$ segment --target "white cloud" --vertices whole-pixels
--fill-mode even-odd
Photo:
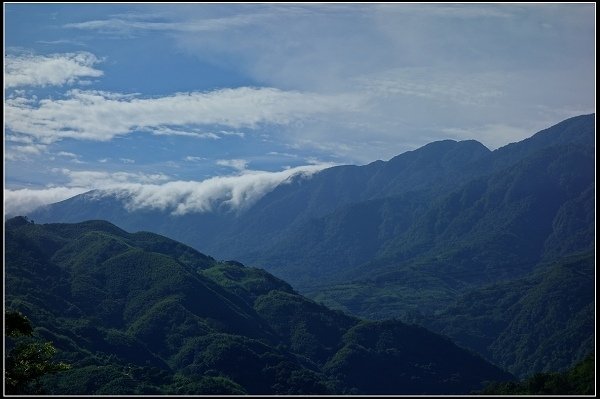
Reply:
[[[135,160],[127,158],[120,158],[121,161],[126,164],[131,164],[135,163]]]
[[[178,93],[170,96],[153,98],[140,98],[134,95],[127,95],[97,91],[70,90],[64,99],[55,100],[51,99],[36,100],[19,97],[6,99],[5,108],[6,127],[13,132],[31,136],[49,142],[67,138],[104,141],[139,130],[146,130],[173,134],[173,127],[182,126],[215,125],[236,128],[255,128],[264,124],[286,125],[298,120],[313,118],[320,114],[338,111],[350,112],[358,106],[357,99],[338,95],[323,95],[267,88],[242,87],[234,89],[225,89],[207,92]]]
[[[78,158],[78,155],[75,154],[70,152],[61,151],[56,154],[56,155],[65,157],[74,158]]]
[[[127,15],[123,14],[108,19],[87,21],[83,22],[66,24],[65,27],[86,30],[93,30],[98,32],[125,35],[130,35],[136,32],[151,31],[166,31],[187,33],[216,32],[262,22],[266,19],[274,17],[270,14],[256,14],[241,14],[218,18],[208,18],[174,22],[168,21],[160,21],[144,20],[146,16]],[[148,17],[155,17],[151,15]]]
[[[44,55],[23,54],[19,55],[5,55],[5,87],[9,88],[21,86],[42,86],[72,84],[77,82],[82,77],[99,77],[103,75],[102,71],[93,68],[93,66],[101,61],[96,56],[88,52],[80,52],[76,53],[71,53]]]
[[[279,156],[283,157],[298,158],[298,155],[290,153],[285,152],[271,151],[266,154],[268,155]]]
[[[217,162],[215,163],[220,166],[230,167],[231,168],[242,171],[245,170],[248,164],[248,161],[241,159],[223,159],[215,161]]]
[[[400,14],[410,15],[409,14],[418,15],[424,18],[449,18],[468,19],[473,18],[477,19],[486,18],[508,18],[512,16],[515,10],[509,7],[500,8],[492,4],[472,4],[467,6],[463,4],[403,4],[402,7],[395,7],[388,4],[375,5],[379,12],[385,13]]]
[[[56,156],[62,157],[69,158],[71,163],[80,164],[85,164],[86,162],[80,160],[79,158],[80,156],[71,152],[61,151],[57,153],[56,152]],[[53,160],[56,158],[52,157],[49,159]]]
[[[525,135],[570,116],[595,110],[595,50],[594,5],[557,5],[329,4],[323,5],[234,5],[207,7],[181,5],[138,8],[133,12],[76,22],[66,27],[114,35],[145,35],[169,41],[165,52],[175,57],[184,53],[218,69],[223,67],[266,88],[240,88],[201,93],[180,93],[159,97],[87,91],[70,91],[64,98],[40,100],[25,97],[26,93],[10,93],[5,105],[8,132],[13,136],[47,144],[63,138],[107,140],[139,130],[158,135],[171,135],[224,140],[229,133],[245,137],[239,129],[247,128],[272,135],[269,139],[292,148],[314,149],[347,162],[362,163],[388,158],[435,140],[451,137],[477,139],[493,147],[512,141],[522,133],[511,130],[520,127]]]
[[[348,5],[328,4],[290,7],[252,8],[231,7],[224,11],[248,15],[254,11],[276,15],[268,24],[251,23],[238,29],[194,35],[176,31],[170,36],[181,50],[219,65],[233,65],[248,76],[265,85],[324,93],[352,93],[363,98],[363,106],[350,114],[330,114],[320,119],[318,124],[302,121],[303,126],[284,133],[289,144],[314,143],[344,157],[349,162],[365,162],[389,157],[432,141],[447,138],[441,128],[452,126],[461,127],[510,124],[528,129],[550,121],[555,123],[572,114],[557,111],[567,106],[582,114],[595,105],[594,74],[595,25],[593,5],[498,5],[494,4],[474,5],[416,4]],[[535,108],[540,104],[548,105],[554,113],[550,119]],[[187,21],[197,16],[180,13],[171,20]],[[499,134],[495,140],[506,144],[513,136]],[[490,142],[489,138],[474,131],[473,139]],[[372,148],[372,140],[383,144]]]
[[[63,168],[61,169],[53,169],[52,172],[63,174],[69,178],[68,186],[85,188],[89,190],[94,189],[110,189],[118,187],[123,184],[143,184],[163,182],[169,180],[168,176],[161,173],[148,174],[139,172],[135,173],[129,172],[116,172],[94,171],[73,171],[69,169]]]
[[[39,154],[43,152],[47,147],[47,146],[40,144],[31,144],[33,145],[22,146],[16,147],[17,150],[21,152],[32,154]]]
[[[8,142],[12,142],[28,144],[33,144],[34,142],[33,138],[27,136],[15,135],[11,135],[9,134],[5,136],[5,140]]]
[[[295,175],[306,179],[321,170],[334,165],[322,163],[291,168],[277,172],[245,170],[231,176],[220,176],[201,181],[165,181],[169,179],[167,175],[121,172],[112,173],[101,171],[72,171],[68,169],[54,169],[53,172],[63,174],[70,180],[66,187],[57,187],[35,190],[31,189],[5,190],[5,208],[10,215],[27,213],[42,205],[63,200],[69,197],[94,189],[98,189],[98,195],[116,195],[123,199],[128,209],[132,211],[140,209],[157,209],[169,212],[175,215],[183,215],[189,213],[208,212],[220,209],[239,211],[246,209],[267,193],[280,184],[288,184]]]
[[[207,159],[203,157],[193,156],[187,156],[183,159],[186,161],[191,162],[198,162],[204,160],[206,160]]]
[[[383,100],[398,100],[400,96],[423,98],[433,102],[451,104],[458,104],[473,107],[496,101],[503,95],[502,89],[509,80],[509,76],[500,76],[496,73],[484,72],[464,74],[460,72],[444,71],[443,73],[432,68],[418,67],[420,68],[403,68],[389,69],[370,76],[363,76],[356,79],[357,86],[369,93],[374,99]]]
[[[12,143],[6,146],[4,154],[6,160],[11,161],[32,161],[36,157],[47,152],[47,145],[43,144],[37,144],[25,139],[23,140],[14,140],[7,137],[6,142]],[[12,144],[17,143],[19,144]]]
[[[5,189],[4,194],[5,214],[8,216],[25,215],[37,208],[44,205],[64,200],[87,191],[87,188],[75,187],[54,187],[42,189],[21,189],[13,190]]]
[[[181,136],[194,137],[204,139],[210,139],[217,140],[221,138],[214,133],[210,132],[202,132],[182,130],[174,129],[168,127],[162,126],[157,127],[148,129],[153,135],[175,136]]]
[[[37,43],[49,45],[60,45],[65,44],[70,45],[85,46],[85,43],[78,41],[67,39],[60,39],[56,40],[39,40],[35,42]]]
[[[218,132],[226,136],[237,136],[241,138],[243,138],[245,137],[245,133],[244,132],[232,131],[228,131],[222,130]]]
[[[238,211],[246,209],[267,193],[279,185],[289,182],[292,176],[299,176],[308,177],[332,164],[321,164],[297,167],[278,172],[254,171],[246,170],[237,175],[215,177],[202,181],[173,181],[158,185],[130,185],[121,189],[120,194],[126,199],[128,208],[132,210],[147,208],[169,211],[176,216],[196,212],[209,212],[221,208],[230,209]]]

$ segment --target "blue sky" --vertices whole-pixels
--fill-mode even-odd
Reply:
[[[5,126],[5,210],[10,213],[26,212],[41,204],[54,202],[94,188],[132,192],[138,206],[159,207],[177,213],[209,210],[213,202],[226,201],[236,208],[251,202],[295,173],[308,175],[333,164],[361,164],[389,158],[432,141],[444,139],[475,139],[493,149],[523,138],[571,116],[595,112],[595,4],[319,4],[76,4],[5,4]]]

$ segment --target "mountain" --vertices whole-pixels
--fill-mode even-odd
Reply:
[[[534,291],[544,280],[539,277],[572,258],[595,252],[595,114],[570,118],[525,140],[491,151],[476,141],[439,141],[400,155],[386,162],[379,161],[363,166],[339,166],[316,173],[309,179],[295,178],[273,189],[247,210],[239,213],[222,211],[178,216],[151,210],[127,211],[127,197],[89,193],[49,206],[30,215],[37,222],[73,222],[93,218],[104,218],[132,231],[142,229],[163,233],[224,259],[236,258],[248,265],[261,266],[311,298],[337,309],[371,320],[398,318],[446,333],[446,326],[436,322],[440,314],[456,315],[460,308],[465,320],[452,330],[452,337],[488,359],[523,377],[554,368],[564,369],[582,359],[584,350],[570,351],[554,350],[558,346],[588,348],[594,333],[587,322],[594,317],[593,300],[584,279],[572,279],[574,292],[582,292],[582,304],[577,302],[576,311],[567,313],[567,321],[548,322],[556,341],[533,334],[526,351],[498,342],[519,342],[518,329],[510,329],[521,314],[505,304],[492,302],[492,313],[507,312],[498,328],[485,329],[481,342],[472,339],[472,324],[479,316],[460,305],[463,298],[477,292],[484,297],[498,283],[520,299],[525,286]],[[558,281],[547,290],[551,306],[560,306],[560,298],[572,298]],[[530,301],[529,313],[543,313],[544,301]],[[562,328],[578,330],[572,334],[562,334]],[[557,313],[547,317],[561,319]]]
[[[455,344],[448,339],[423,328],[393,320],[376,322],[361,320],[327,308],[300,295],[288,284],[260,269],[246,267],[235,261],[220,262],[178,242],[148,232],[128,233],[105,221],[91,221],[75,224],[34,224],[21,216],[5,222],[5,308],[21,312],[29,318],[39,339],[52,342],[58,350],[56,359],[71,365],[70,369],[43,376],[29,393],[43,393],[55,395],[82,394],[429,394],[467,393],[484,387],[484,381],[507,381],[514,377]]]
[[[247,211],[240,214],[221,210],[177,216],[164,211],[141,209],[132,212],[128,210],[128,198],[126,193],[110,193],[92,191],[52,205],[40,208],[29,215],[31,219],[43,222],[78,222],[91,219],[108,220],[126,229],[155,231],[175,238],[197,248],[201,248],[224,258],[233,258],[252,252],[261,251],[268,243],[312,218],[326,215],[342,206],[376,198],[434,187],[436,191],[451,187],[456,180],[464,180],[468,163],[489,154],[489,150],[474,140],[460,142],[446,140],[429,144],[417,150],[401,154],[387,162],[377,161],[365,166],[344,165],[326,169],[308,179],[297,176],[280,185],[263,197]],[[201,230],[198,226],[207,227]]]
[[[129,210],[127,193],[89,192],[55,204],[40,208],[29,215],[31,219],[41,222],[77,222],[93,219],[109,220],[128,230],[146,230],[168,235],[198,249],[212,253],[221,258],[234,258],[251,263],[258,260],[258,255],[268,251],[273,253],[273,260],[263,256],[261,265],[285,268],[277,258],[279,247],[290,245],[279,241],[290,240],[315,219],[324,218],[350,207],[370,201],[392,199],[400,196],[427,204],[477,178],[499,173],[546,149],[571,145],[593,149],[595,140],[594,115],[586,115],[566,120],[523,141],[511,144],[491,152],[481,144],[473,140],[459,142],[448,140],[431,143],[419,149],[401,154],[385,162],[379,161],[363,166],[340,166],[326,169],[307,179],[297,176],[278,186],[244,212],[228,212],[223,210],[174,216],[167,211],[145,209]],[[385,235],[380,239],[376,237],[379,245],[395,232]],[[308,266],[321,267],[321,260],[317,259]],[[409,207],[403,214],[413,214],[415,210]],[[340,245],[348,248],[348,243],[344,242]]]
[[[493,363],[512,370],[516,375],[531,375],[531,369],[547,372],[566,369],[572,365],[572,359],[581,359],[594,350],[594,300],[595,264],[594,253],[590,252],[565,257],[546,265],[540,265],[534,273],[523,278],[494,284],[463,294],[451,305],[425,323],[429,328],[447,335],[460,345],[482,354]]]

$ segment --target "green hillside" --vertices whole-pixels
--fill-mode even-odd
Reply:
[[[93,221],[76,224],[33,224],[21,216],[6,221],[6,310],[21,311],[32,323],[34,340],[51,343],[58,350],[52,361],[68,364],[68,369],[46,374],[24,386],[19,393],[64,395],[77,394],[299,394],[467,393],[484,387],[484,381],[511,380],[511,376],[472,353],[458,347],[445,338],[419,327],[392,320],[384,323],[363,321],[329,309],[298,294],[286,283],[259,269],[248,268],[236,262],[219,262],[177,242],[151,233],[128,233],[107,222]],[[8,355],[19,339],[8,338]]]

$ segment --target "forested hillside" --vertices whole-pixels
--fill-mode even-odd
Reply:
[[[361,320],[327,308],[299,295],[286,283],[259,269],[245,267],[237,262],[219,262],[177,242],[152,233],[128,233],[105,221],[92,221],[76,224],[34,224],[21,216],[6,221],[6,310],[20,312],[31,321],[34,339],[40,342],[50,342],[58,350],[52,361],[68,365],[66,369],[45,374],[20,387],[17,393],[65,395],[72,394],[373,394],[467,393],[484,387],[484,381],[511,380],[512,376],[474,354],[458,347],[446,338],[420,327],[396,321],[374,322]]]

